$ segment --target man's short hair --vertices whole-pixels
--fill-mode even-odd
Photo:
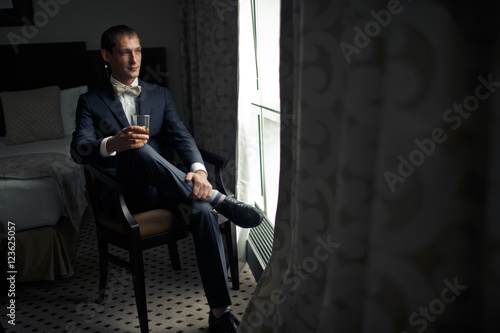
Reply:
[[[106,49],[111,55],[113,49],[116,44],[116,36],[124,34],[131,38],[136,36],[139,40],[139,37],[136,31],[128,26],[124,25],[117,25],[111,27],[104,32],[101,37],[101,49]]]

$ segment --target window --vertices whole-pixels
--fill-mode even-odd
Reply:
[[[253,203],[265,213],[267,217],[265,225],[250,231],[249,243],[253,250],[263,253],[265,258],[260,258],[261,265],[265,266],[272,247],[272,236],[277,206],[279,183],[280,149],[279,45],[280,17],[280,0],[240,0],[239,5],[240,14],[239,55],[239,95],[238,126],[238,175],[237,187],[238,197],[249,203]]]

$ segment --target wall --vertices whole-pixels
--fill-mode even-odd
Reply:
[[[182,89],[180,74],[179,37],[178,0],[148,0],[144,1],[122,0],[108,0],[104,1],[90,0],[34,0],[35,26],[0,27],[0,44],[10,44],[13,34],[30,43],[85,41],[89,50],[95,50],[100,48],[100,37],[102,32],[110,26],[118,24],[126,24],[132,27],[138,32],[143,47],[166,47],[167,54],[168,85],[180,109],[183,103],[181,103]]]

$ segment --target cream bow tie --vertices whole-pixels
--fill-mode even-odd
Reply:
[[[132,86],[134,87],[119,85],[121,84],[115,84],[114,86],[113,84],[113,89],[117,95],[121,95],[125,93],[127,93],[135,97],[136,97],[140,94],[141,90],[141,87],[139,86]]]

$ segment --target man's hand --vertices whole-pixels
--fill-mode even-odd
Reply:
[[[195,172],[191,172],[187,173],[185,180],[189,182],[189,181],[193,181],[194,185],[193,186],[193,190],[190,196],[191,199],[196,199],[205,201],[211,197],[212,193],[212,186],[207,179],[207,174],[203,170],[199,170]]]
[[[123,129],[118,133],[107,141],[106,146],[108,153],[116,152],[118,153],[130,149],[136,149],[144,146],[149,138],[149,135],[145,134],[146,132],[144,126],[130,126]]]

